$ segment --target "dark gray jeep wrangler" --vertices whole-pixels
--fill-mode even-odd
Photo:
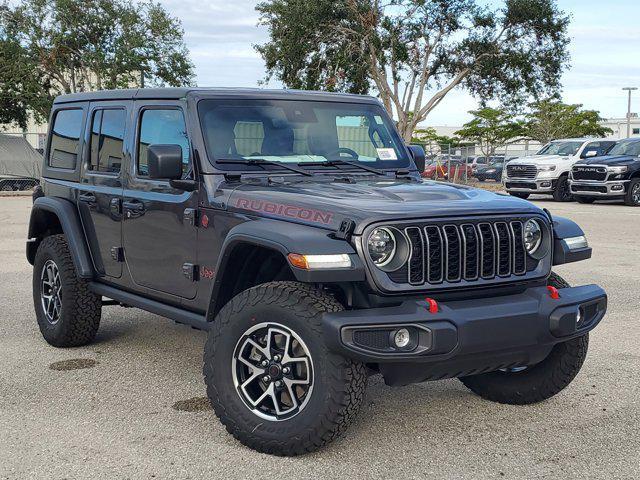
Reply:
[[[209,332],[204,355],[204,376],[211,405],[229,432],[250,448],[277,455],[294,455],[315,450],[344,432],[362,404],[368,375],[379,374],[392,386],[455,377],[480,396],[501,403],[524,404],[542,401],[564,389],[579,372],[587,352],[588,334],[605,316],[607,294],[596,285],[571,287],[551,271],[552,266],[587,259],[592,255],[583,232],[574,222],[550,214],[523,200],[456,185],[421,180],[425,154],[420,147],[404,145],[381,104],[372,97],[285,91],[182,89],[143,89],[67,95],[55,99],[44,163],[42,189],[35,197],[28,234],[27,258],[34,267],[33,292],[38,323],[45,340],[58,348],[85,345],[96,337],[103,304],[133,306]]]

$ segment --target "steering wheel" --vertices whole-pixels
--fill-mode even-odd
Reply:
[[[359,157],[358,153],[351,149],[342,147],[330,152],[330,153],[325,157],[330,158],[334,157],[337,153],[338,158],[341,154],[346,154],[350,156],[354,159],[357,160]]]

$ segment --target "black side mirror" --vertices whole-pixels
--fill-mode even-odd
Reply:
[[[425,151],[421,145],[408,145],[409,150],[412,156],[414,162],[417,168],[419,173],[423,173],[425,169]]]
[[[149,178],[155,179],[174,180],[178,180],[182,178],[182,149],[180,145],[167,145],[156,144],[148,146],[148,166]]]

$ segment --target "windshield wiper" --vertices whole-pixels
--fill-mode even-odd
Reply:
[[[313,173],[297,167],[291,166],[283,162],[274,161],[270,160],[253,158],[249,159],[244,158],[240,159],[223,158],[221,159],[216,159],[215,162],[223,164],[235,164],[248,165],[250,166],[255,165],[259,166],[266,165],[272,165],[284,168],[285,169],[306,176],[313,176]]]
[[[296,165],[303,166],[327,166],[331,167],[339,165],[350,165],[375,174],[377,175],[386,176],[386,173],[378,169],[360,164],[358,162],[340,159],[333,159],[335,160],[330,160],[314,162],[301,162]]]

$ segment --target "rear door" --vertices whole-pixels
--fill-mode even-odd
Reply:
[[[169,181],[149,179],[148,174],[147,147],[153,144],[165,144],[180,145],[183,155],[183,178],[193,178],[192,157],[182,103],[178,101],[155,101],[142,104],[136,101],[136,138],[133,155],[133,160],[123,198],[123,239],[126,263],[134,283],[142,290],[147,289],[188,299],[195,298],[198,284],[193,276],[196,254],[197,229],[194,225],[193,215],[198,205],[197,192],[189,192],[173,188]]]
[[[121,208],[125,159],[128,157],[126,136],[130,130],[127,125],[132,102],[91,102],[85,130],[85,146],[77,205],[95,268],[98,273],[107,277],[118,278],[122,277],[122,263],[123,259],[122,244]]]

